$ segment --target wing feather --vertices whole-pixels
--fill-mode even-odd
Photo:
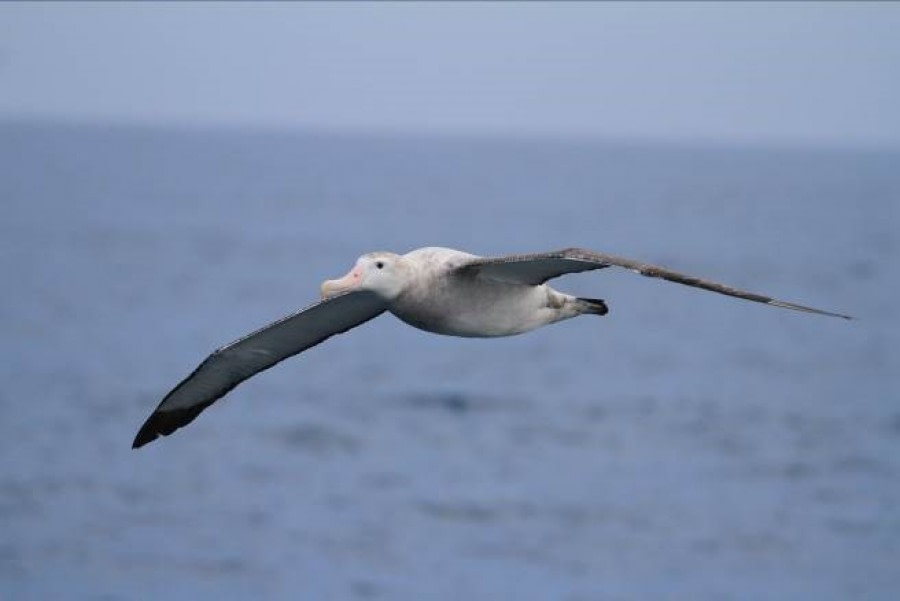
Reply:
[[[283,318],[216,350],[172,390],[165,397],[139,430],[133,442],[133,448],[138,448],[189,423],[206,408],[245,380],[279,362],[376,317],[386,309],[384,302],[371,292],[359,291],[346,293],[317,302],[296,313]]]
[[[768,296],[740,289],[710,280],[684,274],[660,266],[618,256],[577,248],[571,248],[552,252],[476,259],[459,267],[457,272],[499,281],[532,285],[539,285],[550,279],[566,274],[606,268],[612,266],[621,267],[648,277],[659,278],[689,286],[772,306],[848,319],[850,316],[778,300]]]

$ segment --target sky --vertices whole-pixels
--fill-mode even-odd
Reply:
[[[900,146],[900,4],[896,3],[446,3],[203,3],[0,3],[0,119],[38,118],[151,124],[324,130],[766,141]]]

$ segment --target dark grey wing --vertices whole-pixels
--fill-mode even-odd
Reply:
[[[215,351],[201,363],[198,368],[169,392],[139,430],[133,443],[133,448],[138,448],[189,423],[206,408],[245,380],[285,359],[312,347],[334,335],[342,333],[379,315],[386,309],[385,303],[371,292],[359,291],[343,294],[320,301],[294,314],[285,317]]]
[[[459,266],[456,272],[502,282],[532,285],[539,285],[550,279],[566,274],[600,269],[611,266],[610,263],[587,260],[574,256],[575,249],[565,249],[565,250],[490,258],[478,258]]]
[[[663,267],[609,254],[600,253],[578,248],[571,248],[552,252],[490,258],[479,258],[460,266],[457,272],[504,282],[538,285],[561,275],[605,268],[612,266],[622,267],[648,277],[660,278],[682,284],[777,307],[849,319],[849,316],[778,300],[767,296],[739,289],[709,280],[683,274]]]

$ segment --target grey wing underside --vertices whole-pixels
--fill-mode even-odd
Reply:
[[[285,317],[215,351],[169,393],[145,422],[134,439],[133,448],[138,448],[189,423],[206,408],[245,380],[283,360],[310,348],[337,334],[344,332],[381,314],[386,308],[384,302],[370,292],[361,291],[347,293],[320,301],[294,314]]]
[[[492,258],[479,258],[460,266],[457,272],[505,282],[538,285],[561,275],[605,268],[613,266],[621,267],[648,277],[658,278],[734,297],[782,308],[849,319],[850,316],[778,300],[765,295],[743,290],[713,281],[684,274],[662,267],[627,258],[576,248],[570,248],[558,251]]]

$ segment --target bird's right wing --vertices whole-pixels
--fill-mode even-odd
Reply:
[[[138,448],[189,423],[207,407],[245,380],[285,359],[312,347],[334,335],[342,333],[379,315],[386,310],[385,302],[369,291],[354,291],[326,299],[266,326],[215,351],[192,373],[169,392],[139,430],[133,443],[133,448]]]

